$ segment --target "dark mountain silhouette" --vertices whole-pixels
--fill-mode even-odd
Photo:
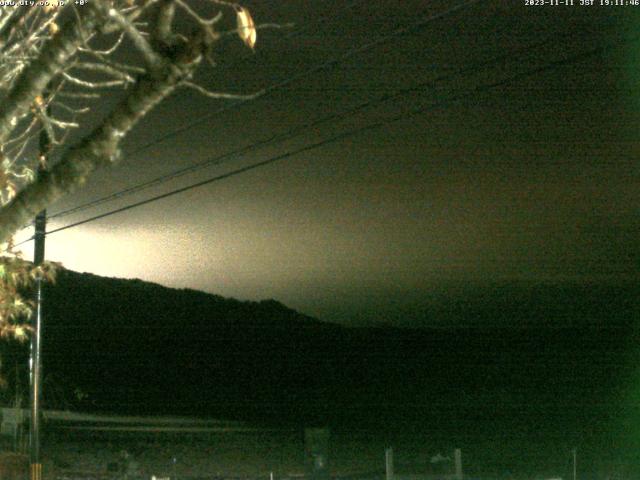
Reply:
[[[45,406],[114,413],[177,414],[277,423],[322,424],[407,430],[426,428],[450,437],[510,432],[517,435],[560,435],[565,440],[605,437],[619,431],[635,413],[631,400],[640,383],[637,374],[639,342],[634,323],[638,318],[636,286],[591,290],[583,286],[539,287],[522,292],[515,284],[506,285],[518,303],[510,306],[507,290],[501,290],[493,306],[489,293],[477,293],[484,308],[478,309],[476,299],[453,307],[460,316],[500,314],[511,327],[407,329],[387,327],[350,328],[323,322],[290,309],[275,300],[245,302],[191,290],[179,290],[137,280],[114,279],[62,270],[55,285],[45,287],[46,306],[43,347]],[[5,345],[5,370],[11,385],[14,365],[26,365],[26,347]],[[523,295],[532,304],[528,311],[519,302]],[[576,304],[577,317],[568,319],[573,308]]]

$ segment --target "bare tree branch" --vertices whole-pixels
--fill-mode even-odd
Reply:
[[[25,69],[17,80],[9,95],[0,105],[0,143],[4,142],[23,115],[28,111],[35,97],[41,94],[55,75],[63,69],[82,43],[86,32],[95,28],[99,18],[99,12],[90,3],[81,12],[81,24],[72,19],[68,20],[58,33],[42,50],[38,58]]]
[[[142,55],[146,65],[151,70],[158,68],[162,63],[162,59],[153,49],[148,41],[143,36],[139,30],[123,15],[116,8],[109,8],[105,13],[119,25],[128,36],[133,44]]]
[[[28,12],[28,9],[15,6],[11,7],[10,13],[4,15],[1,23],[0,24],[0,50],[4,50],[4,48],[8,40],[14,29],[20,22]]]
[[[71,83],[85,88],[92,89],[108,88],[115,87],[119,87],[124,85],[128,82],[122,80],[118,80],[95,82],[87,81],[73,76],[67,73],[63,73],[62,75],[64,79]]]
[[[190,77],[202,58],[203,43],[196,37],[189,42],[188,46],[174,63],[166,65],[152,77],[148,75],[140,77],[131,91],[121,103],[117,105],[101,126],[96,129],[78,144],[68,149],[59,162],[54,166],[46,177],[25,187],[11,202],[0,211],[0,243],[5,242],[22,225],[26,223],[45,207],[83,184],[91,172],[100,167],[116,161],[119,155],[119,146],[122,140],[135,124],[142,118],[158,103],[172,93],[181,82]]]
[[[199,93],[209,98],[218,99],[241,100],[252,100],[264,94],[266,90],[261,90],[255,93],[251,94],[235,94],[224,92],[216,92],[208,90],[201,86],[195,83],[188,81],[182,82],[182,86],[193,89]]]
[[[103,73],[109,76],[120,80],[126,82],[132,83],[136,79],[122,69],[105,63],[85,62],[79,62],[72,67],[73,69],[84,70],[101,73]],[[143,73],[145,69],[139,69],[138,73]]]
[[[172,25],[175,15],[175,5],[174,0],[161,0],[160,4],[157,10],[154,23],[151,32],[151,39],[156,45],[167,44],[171,43],[172,31]]]
[[[181,86],[194,89],[209,98],[236,99],[251,99],[263,94],[240,95],[210,91],[192,82],[191,78],[203,59],[211,55],[213,43],[221,36],[214,28],[221,17],[219,6],[231,7],[235,12],[238,26],[235,33],[252,49],[255,42],[255,27],[248,10],[235,3],[219,0],[211,0],[202,3],[214,10],[201,14],[184,0],[92,0],[77,10],[72,2],[67,2],[64,16],[60,8],[33,8],[0,6],[0,246],[0,337],[25,338],[27,329],[19,318],[29,313],[30,307],[21,297],[20,289],[36,277],[51,276],[47,266],[35,267],[20,259],[13,249],[13,234],[47,206],[82,185],[93,171],[118,161],[122,141],[136,124],[156,105]],[[80,114],[90,112],[96,100],[104,97],[106,87],[122,87],[121,100],[97,126],[74,145],[66,145],[72,130],[81,127]],[[35,176],[35,164],[46,162],[46,156],[22,158],[31,148],[44,131],[51,140],[46,147],[49,153],[55,152],[58,160],[46,174]],[[138,54],[133,57],[123,50],[132,47]],[[177,9],[181,10],[180,22],[173,22]],[[68,18],[61,28],[57,22],[63,17]]]

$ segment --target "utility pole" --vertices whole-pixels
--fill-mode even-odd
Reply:
[[[462,456],[461,449],[457,448],[454,450],[455,468],[455,476],[456,480],[463,480],[462,460]]]
[[[385,480],[394,480],[394,465],[393,452],[393,448],[390,447],[385,449]]]
[[[307,480],[330,480],[329,459],[329,443],[330,433],[328,428],[307,428],[305,431],[305,470]]]
[[[39,274],[36,278],[36,289],[35,296],[36,306],[33,321],[33,332],[31,338],[30,363],[30,396],[31,416],[29,441],[30,459],[30,480],[42,480],[42,465],[40,455],[40,430],[42,389],[41,358],[42,312],[42,278]],[[46,209],[38,213],[35,219],[34,252],[34,264],[39,266],[43,263],[45,255]],[[51,140],[45,128],[42,128],[39,139],[39,153],[37,174],[40,178],[47,175],[47,163]]]

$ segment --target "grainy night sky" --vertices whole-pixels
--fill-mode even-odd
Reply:
[[[220,91],[252,92],[338,59],[256,100],[211,116],[228,103],[206,99],[184,90],[156,109],[127,140],[124,159],[115,169],[99,172],[85,188],[49,209],[54,214],[173,171],[242,148],[309,122],[372,100],[375,105],[334,121],[308,128],[293,139],[248,151],[224,162],[94,208],[51,220],[50,230],[376,122],[402,118],[237,176],[49,236],[46,256],[76,270],[117,277],[135,277],[169,286],[193,288],[242,299],[274,298],[309,315],[347,324],[384,322],[427,327],[418,311],[454,284],[467,288],[503,281],[593,284],[637,281],[640,250],[638,241],[640,80],[639,6],[556,6],[525,6],[525,1],[333,2],[246,2],[258,23],[295,23],[294,28],[260,30],[255,55],[231,37],[219,47],[216,68],[202,72],[201,84]],[[208,115],[200,124],[141,150],[143,146]],[[414,29],[410,25],[458,6],[458,10]],[[415,90],[383,102],[378,98],[411,87]],[[410,31],[381,40],[404,26]],[[358,53],[344,53],[377,42]]]

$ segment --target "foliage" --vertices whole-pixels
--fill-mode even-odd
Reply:
[[[0,258],[0,337],[11,338],[21,341],[26,339],[31,327],[23,322],[32,314],[33,301],[25,299],[24,292],[38,278],[47,281],[52,281],[55,276],[55,270],[56,264],[49,262],[36,266],[32,263],[24,260],[18,255],[5,255]]]

